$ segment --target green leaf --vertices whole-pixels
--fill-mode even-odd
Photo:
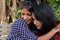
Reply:
[[[21,9],[17,11],[17,14],[21,13]]]
[[[21,9],[18,9],[17,13],[14,13],[13,16],[17,19],[21,17]]]
[[[59,22],[60,21],[60,5],[55,13],[56,18]]]
[[[49,0],[50,3],[52,8],[54,11],[54,15],[55,15],[57,20],[60,21],[60,0]]]

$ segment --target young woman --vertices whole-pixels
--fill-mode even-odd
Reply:
[[[60,24],[60,22],[58,26],[54,25],[56,24],[56,21],[54,17],[53,12],[49,5],[42,3],[41,3],[39,8],[39,12],[38,10],[39,13],[35,13],[32,15],[34,20],[34,24],[36,25],[37,29],[39,29],[39,31],[42,27],[43,30],[39,33],[40,35],[41,36],[37,35],[39,36],[39,40],[50,40],[50,39],[53,40],[56,38],[52,37],[58,32],[60,31],[60,26],[59,28]],[[51,38],[52,38],[53,39],[51,39]]]
[[[38,5],[40,6],[43,5],[43,8],[46,9],[47,12],[45,12],[49,14],[47,15],[50,15],[52,19],[54,17],[55,19],[54,15],[53,11],[49,4],[45,3],[42,4]],[[53,20],[56,22],[52,22],[55,24],[50,27],[46,27],[44,28],[48,30],[44,30],[47,32],[53,28],[54,26],[58,25],[58,21],[56,19]],[[51,40],[55,39],[53,40],[60,40],[60,33],[59,32],[55,34],[51,39]],[[51,22],[51,24],[52,24],[52,23]]]
[[[22,3],[21,8],[21,18],[25,20],[27,23],[28,24],[28,28],[37,35],[37,30],[34,24],[33,23],[32,13],[34,12],[33,8],[31,7],[32,5],[30,4],[33,4],[29,1],[25,1],[27,2]]]
[[[33,28],[32,30],[33,27],[32,18],[33,9],[30,3],[31,2],[26,2],[28,1],[24,2],[23,1],[21,8],[22,9],[21,14],[21,18],[23,19],[19,19],[12,24],[12,27],[9,33],[7,40],[37,40],[37,36],[32,32]],[[27,25],[28,23],[28,27]],[[25,21],[26,21],[26,22],[25,23]],[[30,31],[30,29],[31,29],[31,30]]]

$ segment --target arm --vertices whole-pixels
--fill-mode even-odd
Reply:
[[[16,40],[18,38],[16,37],[18,33],[17,29],[18,31],[18,22],[19,24],[18,20],[13,23],[9,33],[7,39],[5,40]]]
[[[56,33],[60,31],[60,24],[55,27],[57,28],[54,28],[49,32],[46,34],[42,36],[38,37],[38,40],[48,40],[52,38]]]
[[[27,25],[24,20],[21,20],[21,19],[17,21],[12,25],[12,28],[8,36],[7,40],[37,40],[37,37],[29,30]]]

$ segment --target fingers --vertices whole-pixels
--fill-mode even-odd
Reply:
[[[57,28],[60,28],[60,22],[57,26]]]
[[[60,23],[54,28],[59,31],[58,32],[60,31]]]

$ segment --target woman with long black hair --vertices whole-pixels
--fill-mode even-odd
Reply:
[[[59,32],[60,30],[59,31],[57,31],[58,28],[60,28],[59,26],[60,26],[60,23],[59,26],[56,26],[56,19],[55,18],[52,10],[51,7],[48,4],[45,4],[45,3],[41,3],[39,7],[39,11],[38,11],[39,13],[36,12],[33,15],[34,23],[39,31],[38,37],[40,33],[40,37],[39,38],[42,40],[50,40],[51,39],[51,40],[55,40],[55,37],[53,37],[56,33]],[[42,39],[40,37],[42,37]],[[57,28],[57,29],[56,28]],[[56,30],[55,29],[56,29]],[[43,37],[44,37],[44,38]],[[52,38],[52,39],[51,39]]]

